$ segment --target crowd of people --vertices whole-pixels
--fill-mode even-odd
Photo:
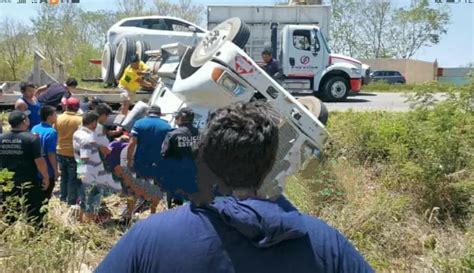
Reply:
[[[27,214],[40,225],[44,216],[41,206],[51,198],[56,184],[59,181],[59,200],[70,206],[79,206],[81,210],[80,220],[84,222],[100,222],[107,218],[101,213],[103,196],[115,191],[127,197],[127,207],[123,215],[124,221],[129,221],[138,203],[148,203],[153,215],[135,224],[117,243],[96,269],[97,273],[120,272],[325,272],[373,272],[370,266],[346,238],[336,230],[317,218],[300,213],[283,194],[276,201],[258,197],[258,189],[275,163],[279,143],[278,122],[269,105],[263,102],[236,103],[216,110],[209,114],[207,124],[201,131],[193,126],[194,114],[191,108],[183,108],[174,114],[176,129],[162,118],[161,108],[156,105],[149,105],[146,116],[134,122],[132,129],[128,131],[113,124],[113,112],[109,105],[98,100],[82,102],[73,95],[78,82],[69,78],[65,84],[54,84],[37,89],[32,83],[21,84],[22,95],[7,118],[12,130],[0,135],[0,168],[14,172],[14,190],[2,192],[2,203],[14,196],[25,195]],[[121,114],[127,115],[130,101],[136,91],[139,74],[134,70],[147,69],[134,59],[134,64],[128,68],[120,84],[123,100]],[[200,192],[203,181],[212,187],[220,183],[220,191],[208,202],[195,201],[191,196]],[[168,207],[176,209],[156,214],[156,207],[166,194]],[[277,70],[277,64],[271,57],[270,52],[266,52],[266,69],[273,73]],[[32,184],[26,190],[22,186],[26,181]]]
[[[178,127],[174,129],[163,119],[160,107],[155,105],[149,108],[145,117],[135,122],[130,133],[113,123],[114,115],[109,105],[97,99],[92,99],[88,103],[80,101],[74,94],[77,87],[77,81],[71,77],[63,84],[56,83],[38,88],[30,83],[21,83],[22,97],[15,103],[15,110],[9,114],[8,121],[11,127],[11,132],[0,135],[0,169],[5,168],[15,173],[13,179],[15,186],[12,192],[3,192],[2,198],[24,195],[27,201],[28,215],[40,224],[44,214],[40,208],[51,198],[55,185],[59,181],[59,199],[70,206],[80,206],[81,212],[80,220],[84,222],[101,222],[109,217],[102,201],[104,196],[116,191],[127,197],[127,207],[124,211],[122,220],[128,223],[137,207],[137,202],[141,206],[148,205],[152,213],[156,213],[156,207],[166,191],[169,207],[182,204],[186,196],[177,192],[198,191],[195,183],[196,169],[193,158],[198,142],[198,129],[193,126],[194,114],[190,108],[184,108],[175,114],[176,123]],[[128,105],[131,96],[124,96],[121,114],[128,114]],[[22,190],[24,182],[31,182],[27,192]]]

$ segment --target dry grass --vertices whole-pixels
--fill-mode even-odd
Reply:
[[[62,203],[58,199],[53,197],[47,207],[49,211],[46,227],[39,229],[33,227],[22,220],[17,221],[14,225],[8,226],[1,221],[0,236],[0,272],[39,272],[43,273],[58,272],[92,272],[124,232],[124,228],[113,221],[100,225],[94,224],[78,223],[75,218],[71,216],[71,208]],[[113,194],[105,199],[115,218],[118,219],[122,207],[125,203],[125,199]],[[136,220],[148,217],[149,211],[135,215]],[[156,211],[161,211],[165,209],[165,205],[162,201]]]
[[[313,164],[313,175],[319,179],[308,179],[308,175],[298,175],[290,179],[286,189],[289,197],[301,210],[323,219],[347,236],[363,254],[371,265],[379,272],[397,272],[401,271],[422,272],[471,272],[474,268],[474,229],[472,223],[467,223],[465,229],[448,222],[441,223],[437,218],[437,210],[430,211],[424,215],[419,215],[413,207],[413,201],[410,196],[398,193],[384,186],[377,174],[377,170],[356,166],[344,158]],[[297,194],[302,191],[307,193],[303,195]],[[329,187],[332,191],[324,191]]]

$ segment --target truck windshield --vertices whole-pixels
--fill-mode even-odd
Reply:
[[[329,54],[330,52],[331,54],[331,51],[327,43],[327,41],[323,33],[321,32],[319,32],[321,36],[321,40],[323,41],[324,46]]]

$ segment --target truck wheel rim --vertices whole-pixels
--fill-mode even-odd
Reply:
[[[207,33],[196,47],[196,48],[190,61],[191,65],[195,67],[199,67],[209,60],[218,49],[227,41],[231,41],[232,36],[236,34],[232,34],[239,29],[240,25],[240,20],[235,18],[231,18],[217,26],[217,27]]]
[[[103,81],[106,81],[108,77],[108,73],[110,73],[110,49],[108,45],[106,45],[103,52],[102,57],[102,61],[101,74]]]
[[[343,98],[347,91],[346,85],[341,81],[337,81],[333,83],[331,87],[331,93],[334,98]]]
[[[140,59],[142,62],[143,60],[143,48],[142,43],[141,41],[137,41],[136,44],[136,53]]]
[[[126,56],[127,44],[126,40],[124,38],[119,44],[116,51],[114,62],[114,73],[116,77],[117,77],[121,76],[119,75],[121,71],[122,67],[122,65]]]

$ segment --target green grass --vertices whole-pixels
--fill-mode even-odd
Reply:
[[[320,162],[312,162],[311,168],[289,179],[286,191],[290,199],[303,211],[323,219],[347,236],[377,271],[403,271],[472,272],[474,267],[474,91],[474,81],[469,85],[448,91],[448,99],[435,105],[431,104],[432,89],[417,90],[414,97],[419,101],[416,109],[406,113],[368,112],[331,113],[328,128],[331,135]]]
[[[389,84],[385,82],[381,81],[372,82],[367,85],[362,86],[362,92],[403,92],[401,93],[410,92],[416,92],[419,90],[429,90],[435,93],[443,93],[448,91],[451,89],[457,89],[463,86],[459,86],[452,84],[444,83],[435,81],[417,84]]]

